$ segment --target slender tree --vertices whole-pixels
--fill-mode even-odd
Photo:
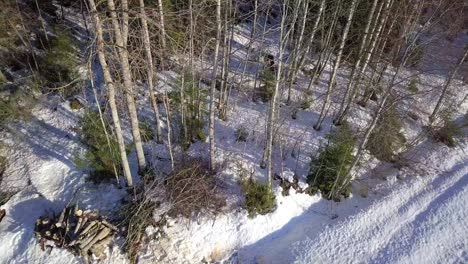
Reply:
[[[216,15],[217,33],[216,38],[215,51],[213,61],[213,67],[211,77],[212,78],[210,90],[209,115],[210,115],[209,120],[209,129],[210,157],[209,166],[211,170],[215,169],[215,104],[215,90],[217,77],[218,63],[218,58],[221,39],[221,30],[222,32],[221,25],[221,0],[216,0]]]
[[[115,43],[119,54],[122,74],[125,89],[124,90],[125,95],[130,118],[133,140],[136,150],[139,169],[144,170],[146,166],[146,161],[143,148],[139,126],[138,116],[134,96],[133,84],[129,62],[129,58],[126,41],[128,37],[128,4],[126,0],[122,0],[123,21],[121,26],[118,19],[116,10],[114,0],[107,0],[108,6],[111,15],[111,19],[114,30]]]
[[[145,8],[144,0],[139,0],[140,8],[140,17],[142,25],[143,41],[146,56],[147,66],[146,64],[147,72],[147,77],[149,89],[150,98],[155,116],[156,124],[156,141],[161,142],[160,116],[156,96],[154,86],[154,82],[153,77],[155,76],[153,60],[149,33],[148,26],[148,21]]]
[[[277,98],[281,80],[283,63],[283,58],[286,40],[288,35],[285,29],[285,24],[287,17],[287,8],[289,0],[283,1],[281,22],[280,25],[280,35],[279,46],[278,65],[275,78],[275,85],[272,97],[270,101],[270,105],[268,113],[267,124],[267,139],[264,158],[265,156],[267,163],[267,174],[268,188],[271,189],[272,183],[272,152],[274,133],[275,115],[277,104]]]
[[[351,5],[349,9],[349,12],[344,30],[341,39],[340,45],[337,53],[332,72],[330,77],[326,94],[324,102],[318,119],[315,125],[314,124],[314,129],[319,130],[321,129],[322,122],[323,122],[327,114],[330,102],[331,94],[335,86],[336,78],[338,70],[340,66],[343,52],[351,24],[356,8],[358,0],[352,0]]]
[[[294,83],[298,73],[299,69],[301,68],[309,54],[310,50],[313,45],[315,37],[316,34],[326,5],[326,0],[321,0],[320,4],[316,19],[315,19],[313,27],[304,49],[303,52],[299,51],[299,57],[298,55],[299,60],[293,68],[292,70],[291,83]]]
[[[342,102],[340,106],[340,110],[338,112],[337,117],[334,121],[335,125],[341,123],[342,119],[342,114],[344,111],[347,101],[348,103],[350,93],[355,81],[356,73],[359,69],[361,65],[361,62],[366,45],[368,41],[369,30],[373,19],[375,10],[377,6],[378,0],[374,0],[370,11],[367,20],[360,46],[359,45],[358,57],[351,72]]]
[[[468,45],[466,45],[464,53],[458,62],[453,69],[450,75],[446,81],[443,88],[440,96],[439,97],[435,107],[432,112],[432,113],[429,118],[430,123],[434,122],[437,116],[444,101],[448,91],[454,78],[455,78],[457,73],[463,64],[466,60],[468,56]]]
[[[162,46],[162,64],[164,68],[165,56],[165,52],[167,51],[166,36],[166,28],[164,12],[163,0],[158,0],[158,5],[160,24],[159,23],[160,31],[160,38]],[[139,0],[141,1],[143,0]]]
[[[115,89],[114,84],[107,61],[105,53],[105,49],[102,25],[96,7],[94,0],[89,0],[91,14],[93,18],[96,30],[97,46],[97,52],[101,67],[103,71],[103,75],[107,90],[108,94],[108,98],[112,116],[114,128],[118,143],[124,175],[126,179],[128,187],[133,187],[133,182],[131,173],[126,152],[124,139],[122,133],[122,132],[118,110],[115,98]]]

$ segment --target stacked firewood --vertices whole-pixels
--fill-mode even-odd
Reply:
[[[58,217],[41,217],[36,220],[35,234],[39,241],[41,248],[50,252],[53,247],[64,248],[82,256],[85,263],[89,263],[89,256],[92,255],[103,261],[106,257],[105,251],[119,230],[116,227],[94,212],[80,210],[77,206],[66,206]]]

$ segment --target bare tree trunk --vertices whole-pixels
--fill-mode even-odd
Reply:
[[[278,66],[275,81],[275,86],[272,98],[270,102],[270,106],[268,114],[267,125],[267,140],[265,150],[265,157],[267,161],[267,177],[268,187],[271,191],[272,181],[272,152],[274,132],[275,114],[275,109],[276,109],[278,93],[281,80],[281,77],[283,62],[284,47],[287,40],[286,35],[284,30],[285,26],[285,22],[287,17],[287,5],[289,1],[285,0],[282,7],[282,15],[280,27],[280,36],[279,47]]]
[[[370,27],[373,20],[375,10],[377,6],[378,0],[374,0],[368,17],[364,32],[359,49],[358,53],[358,57],[351,72],[344,96],[338,112],[337,117],[334,121],[335,124],[340,124],[342,121],[342,114],[344,110],[346,104],[349,98],[350,93],[354,83],[356,71],[358,71],[365,48],[368,41],[368,36]],[[377,14],[377,18],[378,16],[380,14]]]
[[[117,107],[115,99],[115,92],[114,83],[111,76],[109,67],[106,60],[103,33],[101,22],[97,12],[96,7],[94,0],[89,0],[92,15],[96,29],[97,45],[97,50],[98,56],[101,66],[108,93],[108,98],[117,139],[121,158],[124,175],[126,179],[128,187],[133,187],[133,182],[131,173],[126,152],[124,139],[122,133]]]
[[[310,36],[305,47],[305,51],[300,54],[300,59],[296,66],[293,70],[292,82],[294,83],[297,77],[297,74],[299,70],[302,66],[306,59],[309,54],[311,48],[313,44],[316,33],[318,29],[322,14],[324,12],[326,0],[322,0],[320,4],[319,10]]]
[[[210,92],[209,115],[210,113],[209,128],[210,155],[209,166],[211,170],[215,170],[215,109],[215,91],[217,75],[218,61],[219,50],[221,39],[221,0],[216,0],[216,11],[217,31],[215,51],[213,62],[212,78]]]
[[[221,73],[221,84],[219,98],[219,119],[226,120],[227,115],[225,98],[228,91],[227,90],[228,82],[227,82],[229,70],[229,42],[230,42],[228,34],[228,15],[230,7],[227,0],[227,7],[224,8],[224,14],[223,37],[223,53],[222,57],[223,57]]]
[[[122,18],[122,27],[121,25],[122,35],[123,46],[126,50],[127,47],[128,41],[128,35],[129,19],[128,0],[121,0]],[[115,7],[114,10],[116,10]]]
[[[164,9],[162,0],[158,0],[158,5],[160,21],[160,38],[162,45],[162,64],[164,69],[165,55],[166,50],[167,52],[166,35],[165,24],[164,13]]]
[[[156,141],[160,144],[161,140],[160,116],[156,98],[153,77],[155,76],[151,48],[150,39],[147,21],[147,17],[145,9],[144,0],[139,0],[140,8],[140,13],[142,25],[143,33],[143,42],[146,55],[147,63],[147,73],[148,83],[150,94],[150,98],[155,116],[156,124]]]
[[[291,65],[289,70],[287,83],[288,87],[287,104],[290,104],[291,96],[291,92],[294,78],[297,71],[298,62],[300,53],[299,53],[302,48],[302,44],[306,25],[309,5],[309,4],[308,0],[304,5],[303,16],[302,15],[301,26],[299,36],[293,48],[292,55],[292,61],[290,65]]]
[[[227,58],[225,62],[226,64],[225,66],[227,70],[224,77],[225,82],[226,86],[224,95],[223,100],[223,105],[224,105],[222,118],[223,116],[224,120],[227,120],[229,101],[230,96],[233,85],[228,83],[228,79],[230,70],[230,62],[231,58],[230,58],[232,50],[232,41],[234,33],[234,23],[230,23],[230,27],[229,32],[230,36],[228,37],[226,54]],[[231,12],[232,6],[230,3],[229,8],[229,12]],[[234,11],[234,17],[236,14],[234,9]]]
[[[128,35],[128,21],[124,21],[128,18],[128,4],[126,0],[122,0],[122,7],[124,15],[124,19],[122,29],[120,27],[115,8],[114,0],[107,0],[108,6],[111,13],[111,18],[114,29],[115,38],[121,64],[122,75],[124,82],[126,99],[131,123],[133,140],[135,145],[139,168],[140,170],[144,170],[146,166],[146,162],[140,133],[136,105],[134,99],[134,95],[132,79],[129,62],[128,53],[125,42],[124,33]]]
[[[172,148],[172,141],[171,139],[172,135],[172,131],[170,119],[170,103],[166,92],[165,91],[163,100],[165,109],[166,110],[167,126],[167,142],[168,140],[167,146],[170,157],[171,163],[171,168],[174,169],[174,160]]]
[[[354,170],[357,166],[361,159],[370,136],[377,124],[377,122],[385,109],[387,102],[391,95],[396,82],[397,77],[402,69],[406,64],[411,50],[427,25],[430,25],[433,21],[434,16],[432,16],[426,20],[425,24],[421,26],[419,30],[415,35],[408,46],[404,50],[402,58],[400,63],[396,68],[392,78],[387,86],[382,99],[379,103],[371,122],[367,128],[364,135],[359,144],[357,152],[355,157],[353,161],[348,170],[345,181],[341,189],[336,192],[336,194],[341,192],[341,190],[347,186],[351,181],[354,177]],[[394,54],[394,58],[398,57],[402,49],[403,44],[404,43],[400,42],[395,50]],[[409,28],[404,29],[401,35],[400,39],[404,39],[405,35],[410,31],[410,26]],[[419,10],[415,11],[420,15],[422,11],[422,4]],[[411,21],[412,17],[406,17],[407,21]]]
[[[465,51],[463,55],[458,62],[447,80],[442,90],[442,92],[432,113],[429,118],[430,123],[432,124],[435,120],[436,117],[439,112],[443,102],[449,89],[451,84],[457,73],[459,69],[463,64],[467,58],[468,56],[468,44],[465,48]]]
[[[354,83],[348,83],[352,86],[350,95],[348,95],[348,98],[344,98],[341,108],[342,108],[335,119],[335,123],[338,125],[342,122],[348,113],[350,109],[352,103],[358,91],[360,82],[362,77],[365,73],[378,42],[381,38],[382,29],[385,24],[390,14],[390,7],[392,3],[392,0],[386,0],[384,9],[386,10],[382,11],[384,3],[378,13],[378,16],[381,12],[385,12],[385,15],[381,15],[379,23],[377,28],[370,38],[371,42],[367,51],[366,51],[362,67],[359,70],[357,75],[356,75]],[[390,27],[390,31],[393,26],[393,23]]]
[[[321,125],[327,114],[330,102],[331,94],[334,88],[337,74],[339,68],[341,63],[341,58],[343,53],[344,45],[345,47],[347,37],[356,8],[357,0],[352,0],[351,6],[345,27],[343,33],[337,56],[334,65],[332,73],[329,80],[327,91],[324,103],[323,103],[320,115],[315,125],[314,124],[314,129],[319,130],[321,129]]]
[[[361,75],[356,77],[356,83],[349,101],[344,110],[343,115],[343,120],[351,108],[352,101],[353,102],[357,95],[361,81],[363,78],[364,72],[373,61],[375,65],[373,70],[371,76],[368,81],[368,86],[364,89],[364,93],[361,100],[357,104],[363,107],[366,106],[368,101],[372,96],[375,92],[373,87],[379,87],[380,83],[383,78],[383,75],[386,71],[389,65],[390,64],[386,63],[378,71],[379,65],[379,61],[384,58],[386,45],[389,39],[387,36],[392,32],[393,28],[397,21],[393,19],[388,27],[385,33],[379,30],[379,34],[374,34],[378,40],[374,39],[373,41],[377,41],[375,48],[371,48],[367,55],[369,58],[366,57],[366,62],[363,67],[364,68],[360,73]],[[383,25],[386,24],[390,14],[390,9],[386,13],[385,23],[384,21]],[[375,82],[374,80],[377,72],[377,81]],[[400,8],[403,6],[397,6]]]

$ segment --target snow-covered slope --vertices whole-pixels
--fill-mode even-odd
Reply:
[[[419,167],[425,169],[425,174],[419,176],[413,171],[406,171],[397,176],[403,180],[396,180],[396,173],[375,189],[375,193],[366,199],[355,197],[339,204],[312,205],[304,214],[294,219],[280,230],[247,247],[240,249],[230,263],[403,263],[466,263],[468,259],[468,225],[466,221],[468,214],[468,144],[463,144],[459,149],[453,150],[446,147],[432,147],[431,152],[427,152],[418,158]],[[329,217],[331,210],[337,214],[335,220]],[[426,151],[430,144],[426,143]]]

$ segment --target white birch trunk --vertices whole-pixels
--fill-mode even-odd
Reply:
[[[363,38],[362,38],[358,53],[358,58],[355,63],[350,76],[342,101],[340,108],[338,112],[337,117],[334,121],[335,124],[340,124],[342,121],[342,113],[344,112],[345,106],[348,101],[351,90],[354,84],[356,71],[360,68],[361,60],[362,59],[364,50],[367,44],[369,31],[371,24],[373,20],[375,10],[377,6],[378,0],[374,0],[370,11],[364,31]],[[379,15],[377,13],[377,18]]]
[[[221,39],[221,0],[216,0],[216,10],[217,32],[215,48],[215,52],[213,61],[212,80],[210,90],[210,94],[209,113],[210,117],[209,122],[209,129],[210,157],[209,166],[211,170],[215,169],[215,125],[215,89],[217,76],[218,60],[219,50]]]
[[[124,37],[122,33],[127,32],[128,35],[128,21],[122,23],[124,29],[121,29],[118,20],[114,0],[107,0],[108,6],[111,13],[111,18],[114,29],[115,38],[121,64],[122,76],[124,81],[125,93],[131,124],[132,134],[137,156],[139,168],[140,170],[144,170],[146,166],[146,162],[140,133],[136,105],[134,99],[134,93],[128,54]],[[123,14],[128,13],[128,8],[127,1],[123,0],[122,3]],[[124,19],[125,21],[125,14]]]
[[[305,47],[305,51],[300,54],[300,59],[295,68],[293,73],[292,80],[293,84],[297,76],[298,72],[300,68],[301,68],[307,57],[313,44],[314,39],[319,26],[320,21],[322,16],[323,11],[324,12],[326,0],[322,0],[321,2],[316,20],[314,21],[314,25],[310,36]]]
[[[352,0],[351,6],[345,27],[343,33],[337,56],[334,65],[329,81],[326,95],[324,103],[323,103],[320,115],[315,125],[314,124],[314,129],[319,130],[321,129],[321,125],[327,114],[330,102],[330,98],[334,88],[337,74],[339,68],[341,63],[341,59],[346,41],[347,37],[356,8],[357,0]]]
[[[164,14],[164,9],[162,0],[158,0],[158,5],[160,21],[161,40],[162,46],[164,52],[167,50],[166,37],[165,23]]]
[[[131,173],[126,152],[124,138],[123,138],[121,126],[116,103],[115,98],[115,88],[106,59],[105,54],[105,50],[103,32],[101,22],[97,12],[96,7],[94,0],[89,0],[91,12],[96,27],[97,47],[97,51],[99,60],[103,71],[103,75],[106,85],[108,94],[108,98],[112,116],[115,131],[119,147],[123,170],[128,186],[131,187],[133,186],[133,182]]]
[[[298,68],[297,69],[300,53],[301,48],[302,50],[303,35],[304,37],[305,28],[307,20],[308,10],[309,6],[309,2],[307,0],[304,7],[303,14],[301,22],[301,26],[299,36],[296,42],[296,44],[293,48],[293,56],[292,61],[289,72],[288,77],[287,83],[288,87],[287,104],[289,104],[291,99],[291,94],[292,86],[294,81],[295,73],[297,72]]]
[[[143,42],[146,56],[147,64],[147,73],[148,83],[150,94],[150,98],[155,116],[156,124],[156,140],[159,144],[161,141],[160,116],[156,98],[153,77],[155,76],[154,67],[152,56],[150,39],[148,27],[147,17],[144,2],[144,0],[139,0],[140,8],[140,13],[142,25],[143,35]]]
[[[279,54],[278,59],[278,68],[276,74],[275,82],[275,86],[272,97],[268,114],[267,125],[267,139],[265,151],[265,157],[267,161],[267,177],[268,187],[271,191],[272,181],[272,152],[274,132],[275,114],[276,107],[279,88],[281,79],[281,75],[283,63],[284,43],[286,43],[286,40],[284,32],[285,23],[287,14],[286,15],[287,9],[286,11],[288,0],[285,0],[283,3],[282,16],[280,28]]]

